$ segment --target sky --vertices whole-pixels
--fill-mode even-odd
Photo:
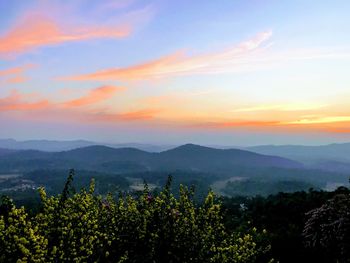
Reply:
[[[0,0],[0,138],[73,140],[78,139],[119,143],[134,142],[160,144],[194,143],[212,145],[302,144],[311,145],[350,141],[350,15],[350,1],[332,0],[225,0],[213,1],[158,0],[154,1],[128,0],[37,0]]]

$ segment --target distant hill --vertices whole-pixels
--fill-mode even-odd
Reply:
[[[160,153],[157,157],[157,162],[162,165],[163,168],[168,167],[186,169],[195,170],[218,171],[222,170],[228,172],[238,166],[251,167],[270,167],[293,168],[301,168],[302,164],[288,159],[274,156],[268,156],[255,153],[244,150],[234,149],[217,149],[191,144],[187,144],[182,146],[166,151]]]
[[[16,151],[8,149],[0,148],[0,156],[6,155],[12,153]]]
[[[191,144],[187,144],[170,150],[157,153],[152,153],[133,148],[113,148],[105,146],[90,146],[67,151],[57,152],[46,152],[30,150],[18,151],[0,157],[0,168],[9,170],[13,169],[20,170],[28,170],[37,169],[38,167],[51,169],[58,168],[66,168],[89,169],[112,172],[124,167],[137,168],[136,170],[150,171],[154,170],[184,170],[223,173],[229,173],[238,167],[268,167],[291,168],[302,168],[302,164],[288,159],[274,156],[267,156],[243,150],[232,149],[228,150],[215,149]]]
[[[96,143],[91,142],[83,140],[62,141],[50,140],[35,140],[19,141],[12,139],[0,139],[0,148],[12,149],[19,150],[36,150],[52,152],[57,151],[61,151],[68,150],[81,147],[84,147],[96,144]]]
[[[49,152],[34,150],[0,150],[0,179],[3,175],[0,185],[0,192],[9,189],[24,189],[43,185],[55,193],[62,189],[68,170],[73,168],[79,172],[79,177],[83,185],[87,185],[91,177],[96,177],[99,191],[106,192],[117,187],[128,189],[138,181],[146,180],[154,186],[163,185],[168,174],[174,175],[175,184],[195,185],[202,197],[213,183],[220,181],[224,188],[231,179],[234,181],[238,178],[250,179],[249,186],[263,185],[269,189],[273,188],[277,185],[283,187],[287,184],[288,189],[296,189],[300,186],[305,190],[308,186],[321,187],[330,187],[346,184],[348,180],[348,175],[344,173],[337,173],[325,170],[311,169],[296,161],[281,157],[261,154],[239,149],[218,149],[191,144],[187,144],[172,149],[160,152],[149,152],[134,148],[116,148],[100,145],[94,145],[65,151]],[[16,177],[8,179],[12,175]],[[241,187],[247,187],[244,183]]]
[[[317,146],[288,145],[283,145],[279,146],[273,145],[266,145],[250,147],[245,148],[247,150],[262,154],[274,155],[281,156],[287,158],[291,158],[300,161],[304,161],[322,159],[334,160],[343,161],[350,161],[350,143],[343,143],[341,144],[333,144]]]
[[[122,143],[118,144],[108,143],[101,143],[83,140],[57,141],[59,140],[33,140],[19,141],[12,139],[0,139],[0,148],[10,149],[17,150],[36,150],[50,152],[66,151],[75,149],[85,147],[96,145],[102,145],[111,147],[116,148],[130,148],[130,147],[151,152],[160,152],[172,148],[172,146],[166,145],[157,145],[134,143]]]

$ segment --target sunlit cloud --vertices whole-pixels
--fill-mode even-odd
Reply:
[[[97,88],[90,91],[87,95],[80,97],[80,98],[65,102],[62,104],[66,107],[79,107],[98,103],[99,102],[104,101],[113,97],[114,94],[119,91],[124,91],[125,89],[124,87],[108,86],[104,86]]]
[[[108,86],[104,86],[91,90],[88,94],[76,99],[62,102],[57,102],[44,98],[37,94],[24,94],[14,89],[7,97],[0,98],[0,114],[6,112],[17,112],[22,114],[27,119],[57,120],[73,120],[92,123],[97,122],[112,123],[117,122],[140,121],[153,119],[160,109],[152,108],[144,108],[136,110],[131,110],[114,112],[115,110],[111,109],[99,108],[91,109],[82,107],[93,105],[111,99],[116,92],[126,90],[122,87]]]
[[[154,125],[167,125],[184,129],[188,128],[202,130],[241,130],[247,129],[251,131],[259,131],[263,130],[271,132],[283,131],[284,132],[302,132],[315,131],[347,134],[350,129],[350,116],[338,116],[328,115],[320,116],[315,114],[295,116],[281,115],[274,118],[267,118],[257,115],[253,118],[232,118],[220,114],[215,117],[215,113],[198,115],[187,110],[179,112],[172,108],[168,109],[163,105],[153,106],[141,106],[135,109],[116,109],[100,105],[98,104],[110,100],[118,92],[125,90],[123,87],[107,86],[103,86],[90,90],[88,93],[77,98],[63,101],[54,101],[46,98],[39,94],[24,94],[18,91],[14,90],[6,97],[0,98],[0,113],[10,114],[12,112],[17,112],[16,116],[22,116],[27,119],[43,120],[72,121],[84,123],[101,123],[112,124],[121,122],[143,122],[154,123]]]
[[[326,131],[330,133],[343,134],[350,134],[350,126],[349,124],[349,128],[327,128]]]
[[[13,90],[10,95],[4,98],[0,98],[0,111],[16,111],[35,110],[39,110],[46,109],[51,110],[53,109],[57,110],[65,108],[75,108],[92,105],[102,102],[112,98],[116,92],[123,91],[126,89],[124,87],[108,86],[103,86],[90,90],[87,94],[75,99],[62,102],[55,102],[51,100],[47,99],[41,99],[42,96],[34,96],[30,94],[24,94],[16,90]]]
[[[37,65],[31,64],[25,64],[25,65],[9,68],[2,70],[0,70],[0,84],[5,84],[22,83],[28,81],[30,78],[25,75],[26,71],[30,69],[35,67]]]
[[[58,22],[43,14],[34,14],[23,18],[4,34],[0,36],[0,56],[4,57],[32,50],[40,47],[60,44],[66,42],[81,41],[96,38],[122,38],[128,36],[132,30],[128,26],[124,25],[108,26],[76,26],[66,27]]]
[[[4,76],[6,77],[10,75],[14,75],[22,73],[26,68],[29,68],[26,66],[18,66],[20,67],[15,67],[2,70],[0,70],[0,77],[4,77]]]
[[[132,66],[123,68],[119,68],[107,69],[88,74],[61,78],[65,80],[97,80],[101,81],[108,80],[124,80],[128,81],[133,80],[137,80],[154,79],[175,76],[194,74],[209,74],[223,72],[234,72],[242,68],[245,56],[252,54],[260,48],[262,44],[266,42],[271,37],[272,33],[270,30],[259,34],[253,38],[227,49],[223,51],[215,52],[207,54],[193,55],[187,55],[183,52],[178,52],[155,60]]]
[[[237,108],[237,109],[232,110],[232,112],[250,112],[269,111],[301,111],[316,110],[327,107],[329,105],[323,104],[314,104],[310,103],[300,104],[302,103],[291,104],[285,103],[287,104],[279,104],[273,105],[275,104],[267,105],[262,105],[250,107]]]
[[[350,116],[324,116],[326,117],[322,117],[306,118],[294,121],[287,122],[283,122],[283,124],[320,124],[335,123],[346,122],[350,122]]]
[[[238,121],[229,121],[213,122],[199,123],[192,125],[193,127],[204,128],[217,128],[217,129],[222,128],[226,128],[245,127],[268,127],[280,125],[280,121],[260,121],[258,120],[254,121],[246,120],[248,121],[242,120]]]
[[[121,121],[139,121],[150,120],[155,118],[156,114],[160,112],[160,109],[148,108],[147,109],[143,109],[135,111],[130,111],[118,113],[95,113],[89,114],[87,120],[95,122],[106,122],[111,123]]]
[[[15,90],[13,91],[12,91],[10,95],[4,98],[0,98],[0,112],[9,111],[25,111],[42,110],[47,108],[51,106],[51,103],[47,100],[46,99],[33,102],[29,102],[26,97],[22,94]]]
[[[5,58],[10,58],[24,52],[32,51],[42,47],[52,46],[70,42],[77,42],[86,41],[92,39],[119,39],[127,37],[132,33],[139,24],[145,23],[153,16],[154,10],[149,6],[139,9],[124,11],[126,12],[111,15],[111,11],[125,7],[131,4],[130,0],[117,1],[98,2],[93,7],[92,5],[87,18],[78,17],[74,11],[83,3],[74,2],[68,2],[66,3],[53,1],[49,3],[45,1],[26,10],[16,18],[14,22],[4,31],[0,33],[0,57]]]
[[[272,35],[272,31],[267,31],[261,33],[250,39],[233,46],[225,50],[203,54],[190,55],[183,51],[181,51],[146,62],[126,67],[109,68],[86,74],[58,78],[62,80],[89,81],[96,81],[117,80],[122,81],[149,80],[188,75],[236,73],[251,71],[284,65],[288,62],[302,60],[329,59],[339,59],[350,58],[350,51],[347,49],[316,49],[294,50],[274,52],[269,51],[269,41]]]

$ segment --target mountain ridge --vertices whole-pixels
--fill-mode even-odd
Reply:
[[[7,166],[23,164],[29,168],[31,164],[29,160],[51,168],[56,166],[84,168],[84,167],[93,168],[98,170],[106,164],[110,167],[115,167],[133,164],[138,167],[143,166],[145,170],[174,169],[196,170],[214,172],[221,170],[227,172],[239,166],[295,168],[301,168],[302,164],[292,160],[276,156],[268,156],[244,150],[236,149],[223,150],[192,144],[188,144],[158,153],[149,152],[134,148],[116,148],[100,145],[88,146],[66,151],[56,152],[47,152],[32,150],[17,151],[0,157],[0,164],[7,164]]]

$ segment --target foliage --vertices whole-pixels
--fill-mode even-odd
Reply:
[[[337,195],[350,194],[350,190],[343,187],[332,192],[309,190],[308,192],[282,193],[265,197],[258,196],[254,197],[247,197],[241,196],[230,198],[222,198],[223,208],[225,212],[224,223],[227,229],[234,231],[244,231],[252,225],[260,229],[266,229],[268,234],[263,237],[268,240],[271,245],[271,255],[276,261],[283,262],[334,262],[336,258],[323,248],[316,248],[304,247],[303,228],[308,219],[307,213],[310,211],[320,207]]]
[[[80,189],[83,187],[88,187],[90,182],[92,178],[96,178],[96,191],[101,194],[105,194],[109,192],[113,192],[116,190],[123,190],[128,188],[129,184],[125,178],[117,174],[108,173],[92,171],[82,170],[76,170],[74,177],[74,186],[76,189]],[[55,195],[60,193],[65,182],[67,175],[66,176],[67,171],[63,169],[58,169],[42,170],[43,169],[29,172],[24,174],[23,178],[29,180],[33,181],[36,185],[45,186],[46,191],[51,194]]]
[[[171,177],[161,192],[157,195],[152,195],[145,184],[145,189],[141,195],[135,196],[121,194],[117,200],[111,195],[104,197],[94,194],[95,184],[93,180],[88,190],[84,189],[77,193],[72,191],[71,184],[73,176],[73,170],[61,195],[49,197],[44,189],[40,188],[41,211],[30,217],[23,207],[17,208],[7,200],[0,218],[0,262],[7,262],[253,262],[263,253],[270,249],[268,245],[257,242],[259,234],[255,228],[244,234],[229,233],[223,223],[223,217],[220,203],[212,192],[209,192],[204,202],[198,206],[193,200],[193,189],[181,186],[178,199],[172,194],[170,189]]]
[[[326,252],[329,258],[339,262],[350,262],[350,193],[345,192],[335,196],[320,207],[312,210],[307,213],[308,220],[305,225],[303,233],[306,241],[306,245],[315,249]]]
[[[260,179],[249,179],[245,180],[229,181],[226,186],[223,190],[223,192],[231,196],[240,195],[260,195],[267,196],[271,194],[276,194],[280,192],[284,192],[285,193],[290,192],[294,192],[298,191],[307,190],[314,187],[314,185],[303,181],[289,180],[283,180],[269,179],[270,180],[263,179],[265,180]]]

